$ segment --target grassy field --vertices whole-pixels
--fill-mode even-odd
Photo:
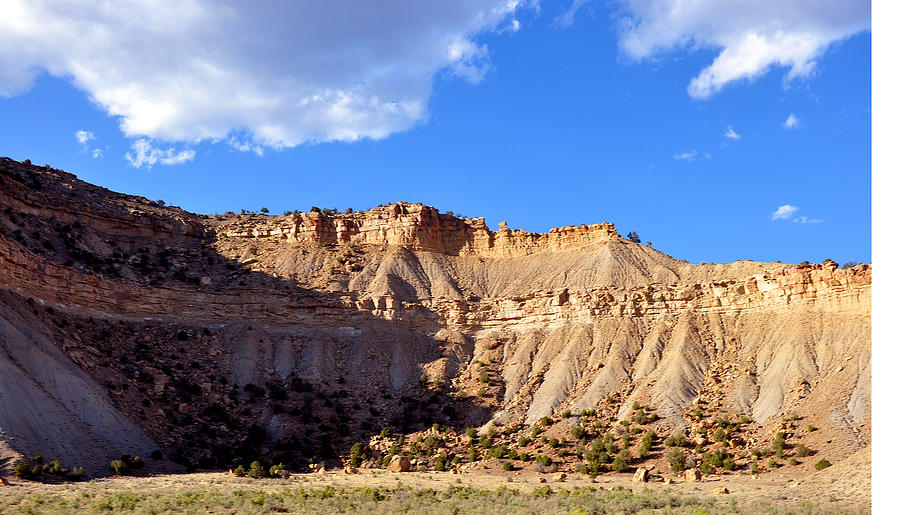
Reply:
[[[55,485],[14,481],[12,485],[0,488],[0,513],[232,513],[517,513],[804,513],[856,513],[868,511],[865,505],[848,505],[835,498],[798,488],[796,483],[776,480],[754,480],[750,478],[712,479],[698,483],[634,484],[624,475],[596,480],[579,476],[560,481],[549,476],[510,476],[479,474],[421,473],[393,474],[375,471],[363,471],[355,476],[339,473],[296,475],[287,480],[238,478],[226,473],[204,473],[127,478],[113,478]]]

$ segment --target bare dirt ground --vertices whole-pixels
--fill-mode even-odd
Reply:
[[[142,477],[120,477],[54,485],[12,480],[9,486],[0,487],[0,513],[75,513],[115,511],[205,513],[304,512],[374,512],[450,513],[465,512],[490,513],[554,512],[583,513],[613,512],[618,513],[666,512],[675,513],[871,513],[871,457],[867,448],[834,466],[797,479],[777,472],[755,477],[748,475],[709,476],[698,482],[654,481],[644,484],[632,482],[630,475],[602,475],[595,478],[580,474],[568,474],[562,481],[559,474],[470,472],[466,473],[434,472],[391,473],[381,470],[362,470],[353,475],[340,470],[313,474],[296,474],[287,479],[249,479],[218,472]]]

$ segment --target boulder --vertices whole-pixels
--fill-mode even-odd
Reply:
[[[701,472],[697,469],[693,468],[691,469],[685,470],[684,475],[684,480],[687,482],[691,482],[700,481],[702,478]]]
[[[289,471],[283,469],[279,469],[275,471],[275,475],[283,479],[287,479],[291,477],[291,475]]]
[[[632,480],[634,482],[639,482],[644,483],[648,482],[649,474],[647,469],[641,467],[636,470]]]
[[[387,472],[408,472],[411,468],[411,463],[409,459],[403,456],[394,456],[391,460],[387,468]]]

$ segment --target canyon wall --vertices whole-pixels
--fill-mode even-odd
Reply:
[[[266,428],[270,441],[293,433],[292,423],[266,405],[237,413],[241,398],[228,399],[228,387],[303,381],[373,403],[372,415],[350,432],[386,424],[403,411],[396,398],[411,395],[421,377],[442,380],[456,395],[444,407],[463,402],[471,416],[442,414],[469,424],[531,422],[559,410],[607,409],[623,415],[633,402],[649,403],[674,428],[687,426],[685,412],[701,400],[705,406],[750,417],[762,426],[776,422],[780,414],[800,412],[834,435],[828,444],[848,452],[868,443],[871,433],[871,268],[865,264],[842,270],[834,262],[812,265],[749,262],[696,266],[620,237],[611,223],[565,227],[542,234],[507,229],[489,230],[482,219],[461,219],[420,204],[399,203],[355,213],[295,213],[284,216],[246,215],[200,215],[91,186],[62,171],[3,160],[0,196],[0,341],[3,345],[0,426],[5,444],[25,452],[65,453],[81,447],[96,454],[116,447],[141,452],[153,446],[176,447],[177,418],[191,415],[192,424],[211,424],[201,406],[222,404],[245,422]],[[196,376],[212,372],[184,408],[161,403],[189,370],[177,367],[172,348],[189,356]],[[149,353],[140,367],[117,367],[109,358],[130,350]],[[34,406],[58,411],[41,429]],[[104,327],[99,337],[75,325]],[[45,443],[55,430],[60,435],[55,443]]]

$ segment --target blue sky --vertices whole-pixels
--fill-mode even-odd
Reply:
[[[98,185],[206,213],[267,207],[274,213],[317,206],[361,209],[396,200],[425,203],[468,216],[484,216],[492,228],[505,219],[511,227],[543,232],[557,226],[612,221],[621,234],[634,230],[660,250],[690,262],[747,260],[871,261],[871,45],[867,2],[836,2],[832,8],[806,9],[806,2],[780,2],[759,2],[750,17],[717,10],[723,1],[694,12],[659,12],[653,0],[622,2],[548,2],[520,4],[471,0],[457,10],[411,4],[404,11],[371,14],[361,21],[347,14],[351,1],[338,13],[303,13],[336,30],[296,41],[290,25],[248,42],[169,34],[181,53],[154,56],[145,38],[162,37],[160,29],[135,42],[126,34],[66,45],[66,38],[22,55],[0,47],[0,64],[14,71],[0,76],[0,154],[62,168]],[[27,12],[23,14],[77,27],[135,13],[94,13],[88,22],[65,12]],[[237,57],[216,61],[217,81],[196,71],[189,56],[208,55],[219,46]],[[0,36],[28,41],[29,30],[0,22]],[[299,108],[295,92],[324,103],[314,108]],[[318,54],[332,55],[326,66],[315,65]],[[290,44],[317,52],[278,50]],[[335,100],[327,95],[335,90],[349,92]],[[122,37],[114,51],[102,45]],[[364,52],[365,58],[333,57]]]

